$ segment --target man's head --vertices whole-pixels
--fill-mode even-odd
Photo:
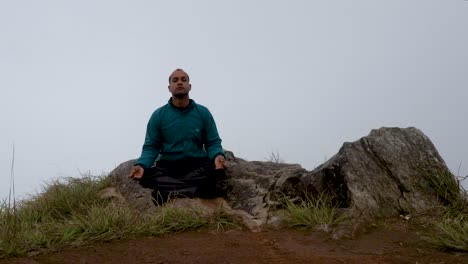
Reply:
[[[169,84],[168,88],[172,95],[175,97],[183,98],[183,97],[187,96],[191,89],[191,86],[188,74],[184,71],[181,69],[175,69],[169,77]]]

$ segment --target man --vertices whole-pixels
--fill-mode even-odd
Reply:
[[[221,180],[225,166],[225,157],[214,119],[208,109],[189,98],[191,86],[188,74],[181,69],[177,69],[170,75],[168,88],[172,96],[167,104],[154,111],[148,123],[145,140],[140,158],[135,162],[130,175],[131,179],[139,181],[143,187],[153,189],[153,196],[157,204],[165,203],[171,196],[198,197],[210,198],[219,196],[216,187],[216,183]]]

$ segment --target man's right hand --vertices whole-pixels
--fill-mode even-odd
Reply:
[[[140,181],[143,176],[144,172],[144,168],[138,165],[135,166],[134,165],[129,176],[130,179]]]

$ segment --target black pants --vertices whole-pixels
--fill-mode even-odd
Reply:
[[[166,161],[162,160],[157,162],[156,166],[145,170],[143,177],[140,183],[143,187],[153,189],[153,196],[155,204],[161,205],[171,197],[190,197],[213,198],[223,196],[223,184],[225,176],[224,170],[215,170],[213,161],[206,159],[187,159],[178,161]]]

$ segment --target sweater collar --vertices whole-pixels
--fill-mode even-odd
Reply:
[[[195,103],[196,102],[192,99],[189,99],[189,104],[185,107],[177,107],[173,105],[172,101],[172,97],[170,97],[168,101],[168,103],[171,107],[180,111],[184,112],[190,109],[192,109]]]

